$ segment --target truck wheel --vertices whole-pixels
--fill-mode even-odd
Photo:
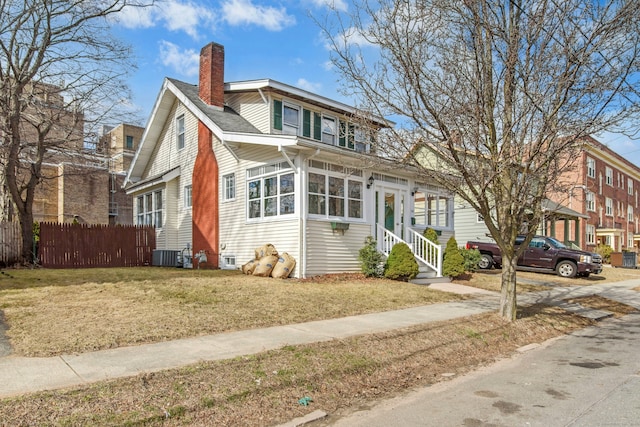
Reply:
[[[491,269],[494,263],[492,256],[488,254],[481,254],[481,258],[477,266],[481,269]]]
[[[561,262],[557,265],[556,270],[557,274],[562,277],[572,278],[576,276],[577,272],[577,268],[576,264],[571,261],[566,260]]]

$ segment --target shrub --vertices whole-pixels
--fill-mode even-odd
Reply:
[[[460,252],[464,259],[464,268],[466,272],[474,272],[478,269],[478,265],[480,261],[481,257],[480,252],[476,249],[468,249],[464,248],[460,248]]]
[[[601,255],[603,259],[603,263],[609,264],[610,262],[610,257],[613,250],[611,246],[607,245],[598,244],[596,248],[595,252]]]
[[[437,245],[439,245],[438,236],[437,232],[433,229],[429,228],[426,228],[423,233],[423,237],[424,237],[428,240]]]
[[[385,264],[384,277],[389,279],[407,281],[416,277],[419,271],[419,268],[416,260],[408,245],[404,243],[399,243],[394,245]]]
[[[358,259],[360,263],[363,274],[367,277],[378,277],[382,276],[384,268],[384,263],[383,256],[376,248],[376,242],[371,235],[365,239],[365,246],[359,250],[359,254]]]
[[[464,263],[465,261],[457,245],[456,239],[452,236],[448,241],[443,256],[443,276],[455,278],[461,275],[465,272]]]

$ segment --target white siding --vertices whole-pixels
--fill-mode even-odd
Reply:
[[[478,216],[477,212],[467,204],[462,204],[457,202],[454,214],[455,237],[459,246],[465,245],[467,241],[492,241],[492,239],[487,236],[488,230],[484,222],[478,222]]]
[[[330,222],[309,220],[307,224],[307,277],[329,273],[346,272],[360,272],[361,268],[358,259],[359,250],[364,246],[366,237],[371,235],[371,226],[367,224],[350,224],[349,229],[344,232],[332,230]]]
[[[270,116],[270,106],[269,102],[265,102],[258,92],[227,95],[225,101],[229,107],[233,108],[236,112],[248,121],[259,130],[263,133],[270,133]]]
[[[242,158],[239,162],[216,140],[214,146],[219,169],[219,198],[220,202],[219,219],[221,255],[235,255],[237,267],[255,258],[255,249],[267,244],[273,244],[280,254],[286,252],[296,260],[296,268],[293,275],[297,277],[301,265],[300,232],[300,204],[296,202],[296,211],[294,215],[256,222],[247,220],[246,205],[246,170],[260,165],[284,162],[284,158],[277,151],[276,147],[246,146],[242,148]],[[235,173],[235,199],[230,201],[224,201],[224,184],[221,177],[230,173]],[[296,182],[296,193],[300,190],[299,174],[295,174]]]
[[[162,175],[176,167],[180,167],[181,175],[158,188],[164,188],[163,207],[164,220],[162,229],[157,233],[156,248],[161,249],[182,250],[187,243],[191,243],[192,230],[191,209],[184,209],[183,192],[184,185],[191,185],[193,167],[197,153],[197,119],[180,103],[176,101],[161,132],[150,161],[141,179]],[[177,150],[176,131],[176,118],[184,113],[185,119],[185,148]],[[149,192],[152,189],[145,189],[139,193],[133,195],[134,199],[137,195]]]

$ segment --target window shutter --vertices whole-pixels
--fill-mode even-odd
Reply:
[[[346,146],[347,137],[346,130],[347,132],[347,127],[345,122],[340,120],[339,125],[339,146],[344,147]]]
[[[273,104],[274,112],[274,129],[281,130],[282,130],[282,101],[278,100],[274,100]]]
[[[313,137],[317,140],[321,140],[321,115],[318,113],[314,113],[314,124],[313,122],[314,133]]]
[[[303,110],[303,136],[308,137],[312,136],[311,135],[311,111],[304,109]]]

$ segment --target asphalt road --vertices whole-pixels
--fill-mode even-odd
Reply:
[[[373,408],[338,419],[335,415],[324,420],[323,425],[380,427],[397,426],[453,426],[476,427],[507,426],[640,426],[640,314],[633,314],[617,320],[613,319],[604,320],[597,325],[551,341],[513,357],[454,380],[417,390],[377,405]]]

